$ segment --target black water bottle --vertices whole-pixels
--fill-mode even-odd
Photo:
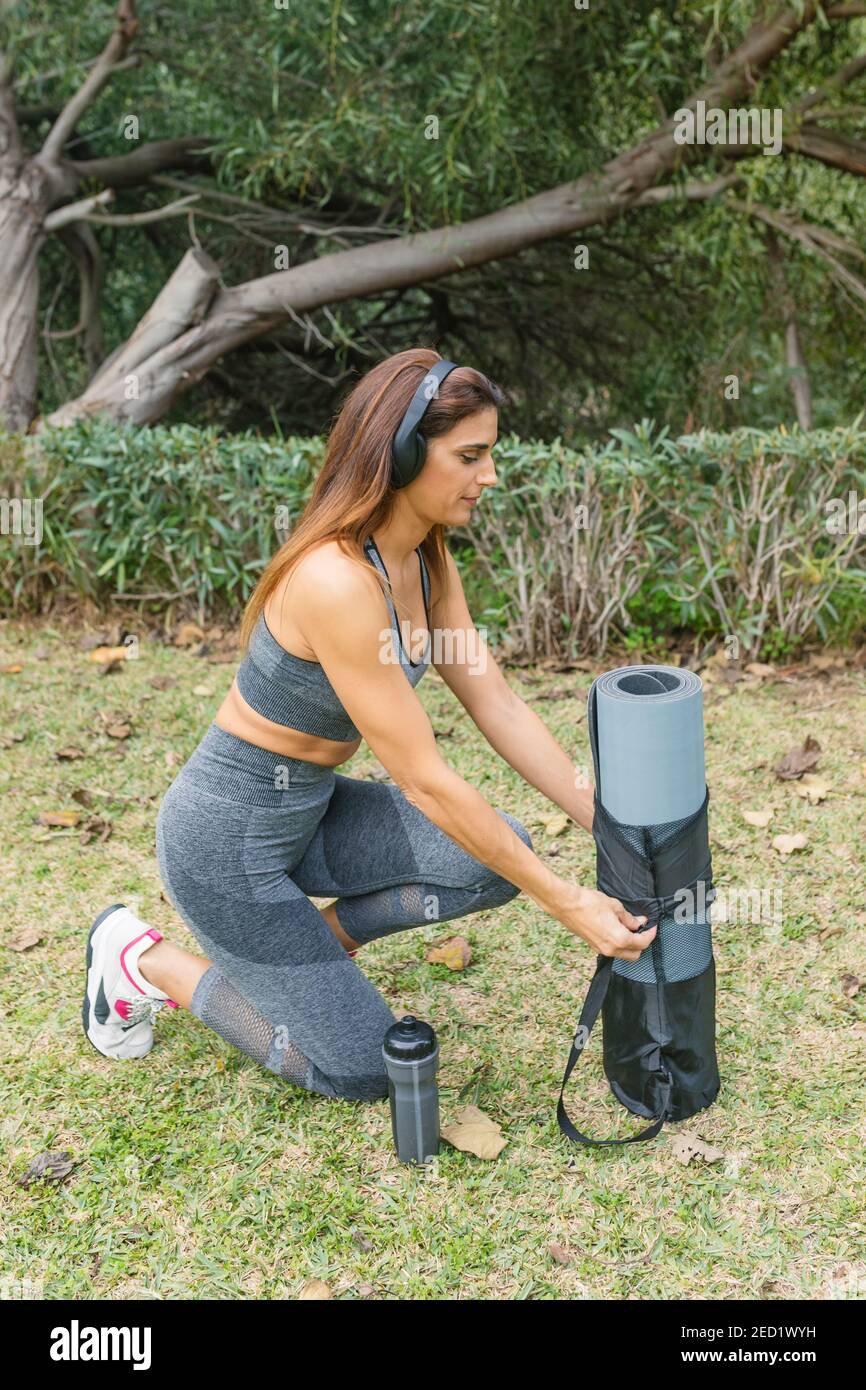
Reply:
[[[430,1025],[408,1014],[387,1029],[383,1044],[383,1055],[387,1073],[394,1146],[399,1160],[403,1162],[424,1164],[439,1153],[439,1111],[436,1075],[439,1051],[434,1031]]]

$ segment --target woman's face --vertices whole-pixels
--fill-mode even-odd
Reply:
[[[491,451],[497,440],[498,411],[491,406],[463,419],[447,433],[427,442],[426,460],[418,477],[403,490],[419,514],[431,524],[464,525],[470,520],[483,490],[498,482]]]

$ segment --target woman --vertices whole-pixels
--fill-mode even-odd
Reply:
[[[445,526],[467,524],[484,490],[497,482],[492,456],[502,392],[478,370],[456,367],[424,349],[395,354],[358,381],[333,424],[323,467],[296,529],[267,565],[247,605],[240,633],[244,659],[215,719],[163,798],[157,820],[157,858],[167,894],[206,954],[200,957],[173,945],[121,904],[101,912],[89,934],[83,1022],[87,1036],[105,1057],[142,1057],[152,1046],[152,1019],[158,1008],[183,1006],[260,1064],[310,1091],[357,1100],[388,1095],[381,1043],[395,1016],[352,957],[377,937],[505,904],[521,890],[598,953],[635,961],[655,936],[615,899],[560,878],[534,854],[529,834],[512,814],[495,809],[442,759],[428,718],[414,690],[430,660],[495,750],[537,789],[589,831],[592,823],[592,791],[576,788],[571,758],[509,685],[473,625],[454,561],[442,540]],[[333,770],[353,755],[364,737],[394,785],[350,778]],[[336,899],[318,910],[307,895]]]

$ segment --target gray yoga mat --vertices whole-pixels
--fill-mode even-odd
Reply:
[[[600,801],[612,816],[626,825],[654,826],[688,817],[700,808],[705,795],[704,737],[701,679],[690,670],[658,665],[621,667],[604,674],[593,683],[596,701],[598,748],[597,790]]]

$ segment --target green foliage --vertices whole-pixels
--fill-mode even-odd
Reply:
[[[200,203],[193,214],[194,232],[234,284],[274,270],[272,237],[288,244],[292,266],[377,236],[417,232],[478,217],[578,179],[635,143],[701,85],[756,21],[750,0],[619,0],[581,10],[543,0],[327,0],[317,4],[200,0],[192,26],[183,7],[139,4],[141,64],[117,72],[82,119],[71,154],[80,159],[130,153],[123,120],[138,117],[141,142],[200,134],[211,140],[218,188],[285,211],[285,230],[238,236],[231,205]],[[763,226],[723,197],[633,209],[612,224],[538,245],[511,260],[390,295],[349,301],[312,316],[321,340],[298,329],[290,344],[319,374],[306,374],[289,359],[237,354],[178,401],[171,418],[237,429],[279,418],[287,434],[313,433],[330,412],[345,373],[415,341],[435,341],[449,357],[473,361],[511,388],[509,428],[576,444],[626,420],[635,406],[675,430],[769,428],[793,417],[781,311],[768,268]],[[816,426],[830,427],[859,408],[866,384],[860,303],[821,257],[797,240],[782,238],[812,388]],[[114,24],[111,0],[70,0],[59,23],[55,9],[22,0],[0,11],[0,45],[9,51],[19,103],[59,105],[72,95]],[[794,154],[729,160],[709,150],[681,179],[741,173],[738,202],[764,205],[858,243],[866,215],[866,182]],[[104,322],[108,353],[128,337],[190,244],[186,217],[147,227],[93,227],[105,263]],[[758,76],[748,101],[792,112],[803,95],[818,89],[861,52],[866,20],[818,20]],[[42,254],[42,325],[63,332],[79,319],[78,282],[67,247],[50,237]],[[89,376],[78,336],[54,340],[38,403],[43,413],[77,394]],[[827,128],[862,140],[865,114],[853,85],[827,95]],[[176,193],[155,185],[119,191],[117,213],[156,208]],[[590,246],[590,269],[579,273],[572,266],[575,239]],[[31,151],[48,129],[44,120],[23,132]],[[724,377],[739,377],[739,400],[725,399]],[[348,238],[328,234],[335,221],[351,227]]]
[[[616,433],[605,446],[580,451],[504,434],[497,444],[498,486],[488,491],[472,525],[449,533],[475,620],[511,650],[541,655],[571,653],[615,637],[629,649],[644,651],[686,631],[701,639],[736,633],[748,651],[782,657],[809,636],[850,641],[865,627],[866,537],[828,533],[826,503],[833,497],[866,496],[866,433],[858,421],[850,427],[809,433],[747,430],[674,437],[648,420]],[[142,430],[91,420],[35,436],[0,436],[0,469],[4,497],[43,498],[43,539],[39,547],[10,536],[0,552],[0,598],[4,611],[34,610],[60,592],[106,603],[118,596],[158,609],[170,602],[205,616],[237,615],[280,538],[275,527],[292,530],[324,457],[321,437],[222,436],[213,427],[163,426]],[[589,530],[578,529],[575,508],[582,503],[590,513]],[[598,608],[617,615],[614,622],[594,623]]]
[[[215,428],[180,425],[143,430],[92,418],[69,429],[46,431],[35,444],[7,435],[1,439],[7,496],[43,497],[43,546],[18,543],[4,553],[0,590],[4,603],[16,605],[58,586],[98,600],[118,595],[154,595],[154,602],[177,601],[195,605],[200,614],[237,605],[248,595],[277,542],[275,524],[285,516],[289,529],[301,509],[323,455],[323,441],[316,438],[262,438],[251,433],[223,438]]]

